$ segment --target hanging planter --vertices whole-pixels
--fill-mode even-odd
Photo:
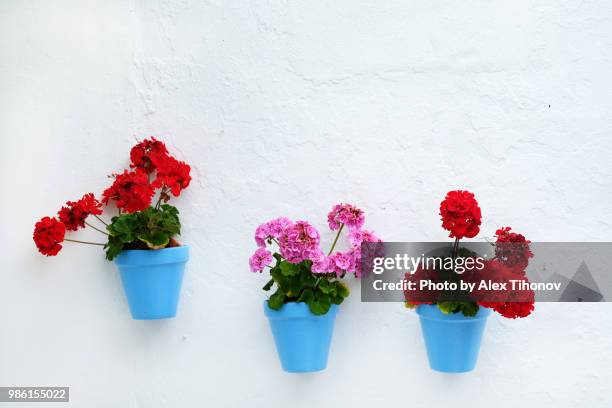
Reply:
[[[108,260],[116,261],[133,319],[161,319],[175,316],[186,262],[189,257],[189,247],[180,245],[175,238],[180,232],[179,210],[168,203],[172,196],[178,197],[191,181],[189,165],[172,157],[164,144],[153,137],[136,144],[130,151],[130,169],[112,175],[113,183],[102,194],[101,200],[96,199],[93,193],[86,194],[77,201],[69,201],[59,210],[57,218],[45,217],[36,223],[33,237],[39,252],[47,256],[56,256],[62,248],[63,241],[103,246]],[[67,232],[89,227],[107,237],[107,243],[81,241],[66,237]],[[113,206],[118,214],[106,222],[102,217],[104,205]],[[100,223],[96,227],[92,222]]]
[[[405,290],[406,305],[410,308],[415,308],[419,317],[430,366],[433,370],[450,373],[469,372],[475,368],[487,319],[492,310],[507,318],[520,318],[528,316],[534,309],[534,291],[512,289],[511,282],[527,281],[525,270],[533,254],[529,246],[530,242],[522,235],[511,231],[510,227],[502,227],[496,231],[496,240],[490,244],[494,247],[494,256],[486,259],[460,245],[460,238],[474,238],[480,231],[481,219],[481,210],[473,194],[467,191],[450,191],[440,206],[443,228],[450,231],[450,237],[456,239],[445,256],[436,256],[430,266],[421,266],[406,274],[405,279],[415,287],[426,289]]]
[[[142,250],[127,250],[120,253],[115,260],[119,270],[121,279],[132,317],[138,320],[149,320],[175,317],[182,283],[185,266],[189,257],[189,249],[186,245],[172,248],[167,248],[154,251]]]
[[[475,316],[467,317],[460,313],[448,314],[443,314],[436,305],[419,305],[416,310],[419,317],[430,366],[433,370],[450,373],[459,373],[471,371],[475,368],[487,319],[491,313],[490,309],[480,308]]]
[[[267,301],[264,301],[264,312],[268,318],[280,360],[283,370],[294,373],[319,371],[326,369],[335,320],[338,310],[338,306],[333,304],[326,314],[320,315],[313,314],[304,302],[284,304],[280,310],[274,310],[269,307]]]
[[[314,227],[305,221],[294,222],[284,217],[275,219],[259,226],[254,234],[258,248],[249,261],[251,272],[261,272],[266,268],[270,268],[271,280],[262,288],[267,291],[275,287],[275,291],[264,304],[264,313],[268,318],[282,367],[287,372],[311,372],[326,369],[336,314],[339,306],[349,294],[349,290],[342,280],[347,273],[360,277],[362,268],[361,261],[361,244],[382,242],[372,232],[361,229],[364,222],[363,211],[349,204],[337,204],[328,215],[328,223],[331,230],[338,232],[326,256],[320,247],[320,234]],[[351,248],[344,252],[334,251],[341,233],[347,227]],[[266,248],[273,245],[278,246],[274,254]]]

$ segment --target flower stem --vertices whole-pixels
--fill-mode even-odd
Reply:
[[[330,278],[332,273],[328,273],[324,274],[318,274],[320,275],[315,282],[314,286],[313,284],[313,289],[316,289],[319,284],[323,279]],[[335,273],[332,274],[337,277]]]
[[[458,253],[459,242],[459,238],[456,238],[452,248],[452,256],[453,260],[457,257]]]
[[[83,241],[68,239],[64,239],[64,241],[78,243],[93,245],[105,246],[103,245],[106,245],[102,243],[98,243]]]
[[[88,226],[101,233],[106,235],[110,235],[108,233],[90,224],[86,221],[83,222]]]
[[[165,186],[161,188],[160,194],[158,200],[155,206],[155,209],[159,209],[161,204],[161,202],[163,198],[166,193],[166,188]]]
[[[334,249],[338,241],[340,235],[344,227],[344,223],[342,223],[340,227],[333,243],[327,255],[328,256],[330,256]]]
[[[108,224],[101,218],[97,215],[94,214],[95,219],[96,218],[106,226],[110,225]]]

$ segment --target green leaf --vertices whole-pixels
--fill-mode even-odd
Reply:
[[[459,302],[447,301],[443,301],[437,303],[438,308],[445,314],[455,313],[457,308],[459,307]]]
[[[278,290],[269,298],[268,303],[271,308],[278,310],[284,304],[290,302],[305,302],[313,314],[322,315],[328,312],[332,304],[341,304],[349,294],[349,288],[334,276],[316,274],[312,273],[312,262],[308,260],[297,264],[290,263],[282,258],[280,254],[276,253],[272,255],[276,260],[276,264],[270,271],[272,279],[264,286],[264,290],[269,290],[275,282]]]
[[[307,303],[307,304],[313,300],[314,300],[314,294],[312,290],[313,289],[305,289],[300,296],[297,301],[299,302],[303,302]]]
[[[111,261],[122,251],[123,247],[123,242],[120,240],[116,238],[111,236],[110,238],[109,236],[109,242],[105,245],[106,255],[106,259],[110,261]]]
[[[325,279],[322,279],[319,284],[318,287],[318,288],[321,292],[325,294],[329,294],[332,292],[333,284],[329,284],[331,283]]]
[[[350,295],[350,291],[347,285],[342,282],[338,281],[336,286],[338,295],[344,298],[348,297]]]
[[[161,207],[162,210],[166,213],[176,218],[177,222],[178,220],[178,216],[179,212],[177,208],[171,205],[167,204],[162,204]]]
[[[108,228],[112,235],[128,235],[132,236],[138,225],[138,220],[136,214],[126,214],[113,219],[115,220],[113,222]]]
[[[284,303],[285,297],[285,295],[279,287],[279,290],[272,295],[270,297],[268,301],[268,305],[271,309],[276,310],[280,310],[282,307]]]
[[[316,315],[322,315],[326,314],[329,310],[331,306],[331,302],[329,298],[318,298],[320,299],[313,300],[309,302],[307,302],[312,313]]]
[[[461,312],[462,312],[464,316],[471,317],[475,316],[477,313],[479,309],[479,305],[475,302],[462,302],[461,308]]]
[[[290,297],[297,298],[304,288],[300,281],[297,279],[287,279],[286,289],[288,289],[286,292],[287,296]]]
[[[138,236],[138,239],[146,243],[149,248],[154,249],[160,249],[165,247],[169,242],[170,238],[168,234],[160,231],[157,231],[150,234]]]
[[[332,303],[339,305],[343,302],[345,298],[337,295],[332,298]]]
[[[284,276],[293,276],[297,275],[300,271],[300,269],[299,265],[290,263],[286,261],[285,261],[279,264],[279,266],[281,271]]]
[[[278,286],[287,290],[290,290],[288,289],[289,283],[289,279],[285,277],[282,273],[280,269],[280,267],[275,267],[271,269],[271,275],[274,280],[278,285]]]
[[[149,207],[141,211],[129,214],[125,214],[111,218],[111,223],[106,227],[109,234],[109,240],[105,247],[107,259],[112,260],[124,249],[158,249],[166,247],[173,236],[180,233],[180,223],[178,217],[178,211],[175,207],[165,204],[159,209]]]
[[[270,290],[274,283],[274,279],[270,279],[263,287],[262,289],[265,291],[266,291]]]
[[[317,279],[315,278],[311,272],[307,271],[302,271],[299,276],[299,280],[303,287],[313,287]]]

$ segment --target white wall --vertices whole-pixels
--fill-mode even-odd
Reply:
[[[535,315],[520,321],[490,318],[476,372],[456,377],[429,370],[417,318],[400,304],[360,304],[358,283],[339,314],[328,370],[313,375],[290,375],[281,371],[262,309],[264,277],[248,272],[247,258],[255,248],[251,233],[259,222],[281,215],[312,220],[331,242],[324,218],[332,204],[343,200],[355,203],[367,210],[367,225],[388,241],[444,240],[436,210],[447,189],[466,188],[475,192],[483,210],[486,236],[502,225],[510,225],[537,241],[603,241],[612,239],[611,179],[612,125],[612,3],[608,1],[290,1],[13,1],[0,2],[0,161],[2,178],[0,268],[0,385],[69,385],[74,407],[278,407],[403,406],[538,407],[611,406],[612,322],[610,304],[538,304]],[[68,246],[56,259],[38,255],[31,238],[34,221],[88,191],[101,192],[108,182],[105,175],[127,166],[127,152],[135,139],[150,135],[165,139],[173,152],[193,164],[194,182],[178,202],[185,226],[182,240],[193,248],[177,319],[143,323],[130,318],[115,268],[97,248]]]

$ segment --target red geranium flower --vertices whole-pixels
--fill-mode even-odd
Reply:
[[[466,191],[458,190],[448,192],[445,199],[440,205],[440,212],[442,223],[442,227],[450,232],[450,237],[460,239],[464,237],[472,238],[478,234],[481,223],[481,211],[475,198],[473,193]]]
[[[497,242],[508,242],[525,243],[529,244],[531,241],[527,240],[523,235],[515,232],[511,232],[512,228],[510,227],[502,227],[496,231]]]
[[[62,249],[62,245],[59,244],[64,241],[66,229],[63,223],[59,222],[56,218],[45,217],[35,224],[35,229],[33,234],[33,238],[39,252],[47,256],[55,256]]]
[[[116,206],[128,213],[131,213],[143,210],[150,206],[154,193],[154,189],[148,181],[148,176],[146,172],[137,168],[135,171],[128,172],[126,169],[122,174],[115,175],[115,181],[110,187],[103,192],[103,197],[102,202],[107,205],[111,199],[116,201]]]
[[[85,226],[85,219],[91,214],[98,215],[102,214],[102,204],[95,198],[93,193],[89,193],[84,195],[81,199],[75,202],[70,201],[66,202],[66,206],[63,206],[58,213],[59,219],[65,226],[67,230],[75,231]]]
[[[534,309],[534,302],[479,302],[479,305],[484,307],[491,308],[497,312],[504,317],[513,319],[526,317],[531,314]]]
[[[170,156],[167,156],[156,163],[157,171],[156,180],[151,184],[156,188],[165,187],[169,188],[174,196],[177,197],[180,195],[181,191],[189,186],[191,180],[190,171],[190,166],[184,162],[177,160]]]
[[[156,163],[168,156],[168,151],[164,143],[152,137],[150,139],[146,139],[134,146],[130,152],[131,163],[130,167],[134,168],[138,168],[150,173],[156,169]]]
[[[518,273],[523,272],[529,263],[529,259],[533,257],[533,254],[530,249],[530,245],[531,241],[527,240],[522,234],[512,232],[510,227],[502,227],[496,231],[497,240],[495,246],[495,253],[496,257],[509,266],[515,269]]]
[[[480,306],[491,308],[503,316],[509,318],[526,317],[534,310],[535,294],[533,290],[529,289],[512,289],[511,280],[518,281],[529,282],[526,276],[517,275],[517,271],[511,266],[505,264],[503,260],[497,259],[493,259],[485,262],[485,268],[480,271],[475,271],[471,280],[479,285],[481,281],[488,281],[499,283],[506,284],[506,289],[492,290],[474,290],[472,294]]]

